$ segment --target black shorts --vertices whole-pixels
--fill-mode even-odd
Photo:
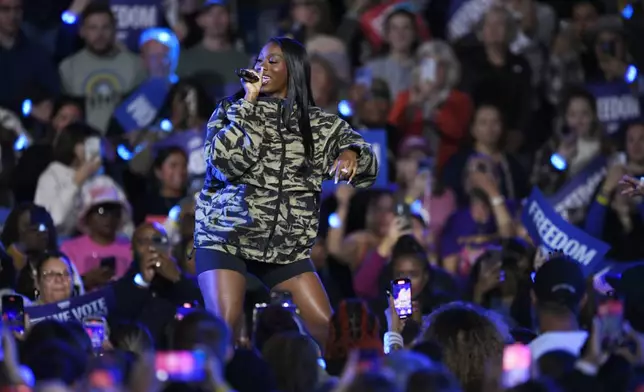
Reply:
[[[271,289],[281,283],[301,274],[308,272],[316,272],[311,259],[298,261],[288,264],[276,264],[264,263],[252,260],[246,260],[230,254],[213,249],[197,248],[195,251],[195,262],[197,275],[210,270],[222,269],[236,271],[244,275],[249,273],[255,276],[263,283]]]

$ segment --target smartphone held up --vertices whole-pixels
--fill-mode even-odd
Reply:
[[[391,292],[393,297],[394,307],[397,314],[400,319],[405,319],[411,317],[413,310],[412,302],[411,283],[410,279],[396,279],[391,282]]]
[[[164,352],[157,352],[155,358],[155,375],[158,380],[162,382],[200,382],[205,380],[207,375],[206,369],[207,363],[206,353],[202,351],[166,351]]]
[[[19,333],[24,333],[25,329],[25,314],[23,297],[19,295],[4,295],[2,298],[2,322],[9,327],[11,331]]]

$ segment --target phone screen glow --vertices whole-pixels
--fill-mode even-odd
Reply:
[[[400,318],[404,318],[409,317],[412,313],[412,304],[411,285],[409,281],[404,279],[400,279],[393,282],[393,296],[395,309]]]

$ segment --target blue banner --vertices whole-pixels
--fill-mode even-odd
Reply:
[[[133,93],[115,110],[114,115],[125,132],[129,132],[146,128],[156,119],[161,108],[169,91],[170,85],[167,80],[160,78],[151,78],[145,82]]]
[[[106,288],[89,293],[82,296],[73,297],[68,300],[59,302],[53,304],[25,307],[25,312],[28,314],[30,323],[34,324],[47,319],[54,319],[62,322],[69,321],[81,321],[88,316],[107,316],[110,310],[114,305],[114,295],[112,287],[108,286]]]
[[[162,26],[164,19],[164,12],[162,6],[163,0],[110,0],[111,9],[115,16],[117,21],[117,39],[125,44],[131,51],[139,52],[139,39],[141,32],[149,28]]]
[[[572,209],[583,208],[587,207],[592,199],[598,186],[601,184],[607,172],[607,158],[600,156],[591,161],[578,173],[571,179],[553,195],[548,198],[548,200],[555,210],[560,214]]]
[[[467,0],[451,0],[449,4],[448,13],[448,20],[452,18],[459,10],[464,5],[470,1]]]
[[[587,275],[592,274],[597,263],[602,261],[604,256],[609,249],[609,245],[591,236],[582,230],[564,220],[550,205],[538,188],[534,188],[523,209],[522,216],[522,222],[533,241],[544,250],[548,252],[562,250],[564,254],[579,262]]]
[[[595,96],[596,100],[598,117],[601,122],[606,128],[607,134],[612,135],[619,131],[621,127],[632,121],[640,119],[641,111],[640,102],[637,96],[634,95],[629,85],[622,81],[612,82],[590,84],[586,87]]]
[[[368,143],[370,143],[379,163],[379,172],[373,187],[378,188],[386,188],[390,185],[388,184],[387,147],[387,135],[385,130],[367,130],[358,132],[364,139]],[[327,180],[322,183],[322,193],[333,192],[335,188],[335,183],[331,180]]]

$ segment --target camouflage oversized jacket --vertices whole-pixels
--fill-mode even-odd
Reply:
[[[260,98],[256,104],[240,99],[236,101],[229,97],[218,105],[207,126],[207,135],[204,148],[207,165],[205,184],[197,198],[195,220],[195,247],[222,251],[244,259],[277,264],[285,264],[308,259],[318,231],[321,186],[322,180],[330,178],[329,172],[335,160],[344,149],[351,149],[359,153],[357,173],[352,182],[355,187],[368,187],[374,182],[378,171],[377,159],[370,145],[343,120],[316,107],[310,108],[309,113],[314,145],[314,157],[311,170],[302,170],[305,159],[303,139],[298,130],[296,115],[290,115],[290,127],[286,127],[282,120],[286,102],[280,99]]]

